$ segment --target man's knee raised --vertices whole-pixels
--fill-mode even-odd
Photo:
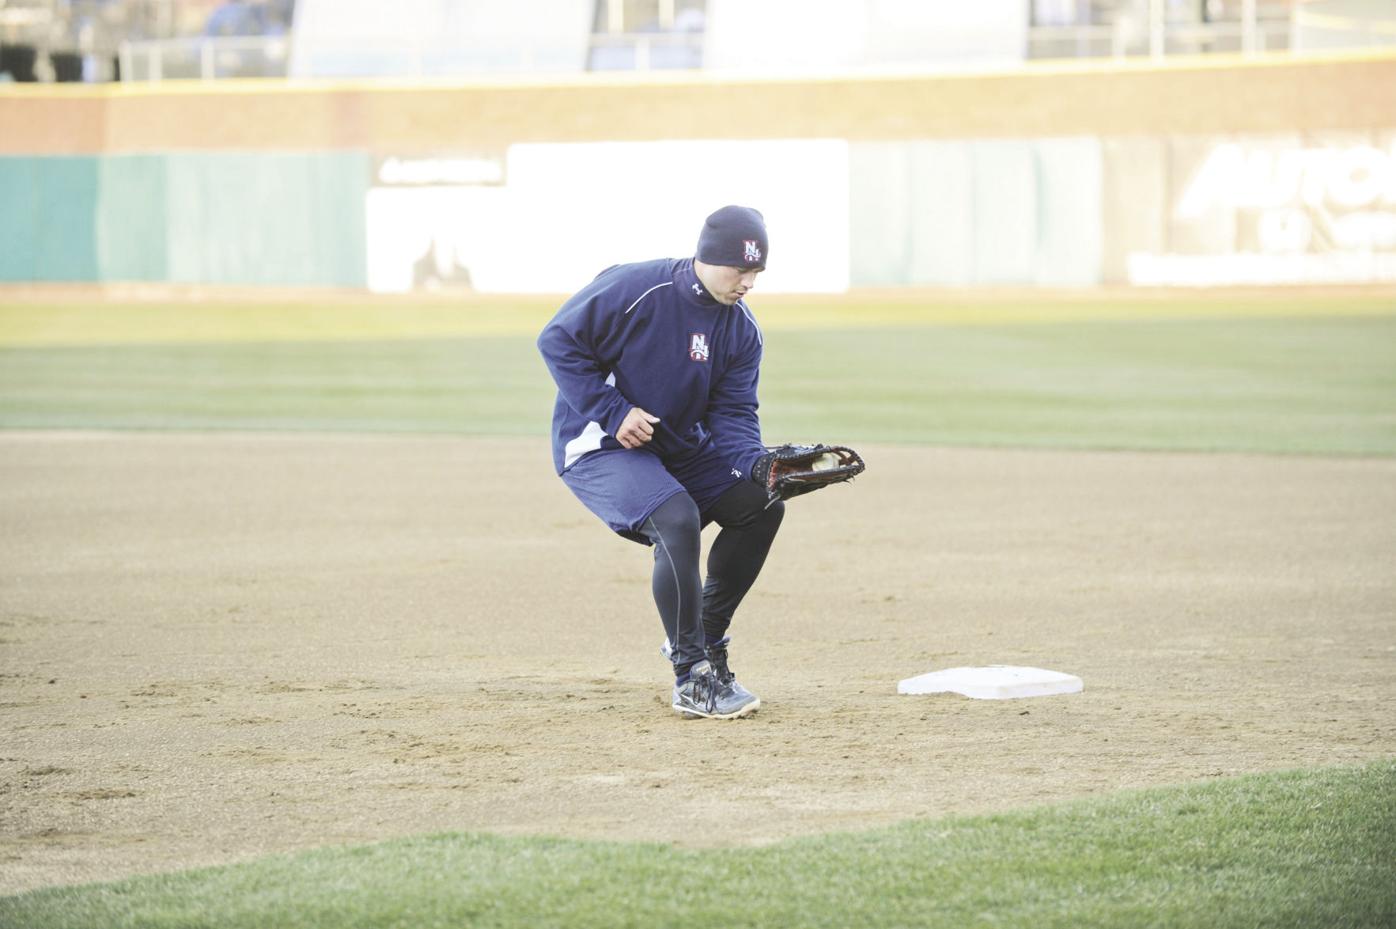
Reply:
[[[648,529],[652,526],[666,539],[674,540],[698,535],[701,529],[701,520],[698,508],[692,497],[685,493],[678,493],[671,497],[658,507],[646,524],[647,532],[653,540],[653,532]]]

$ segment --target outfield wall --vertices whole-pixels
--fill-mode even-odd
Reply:
[[[614,261],[689,252],[704,212],[723,202],[749,202],[766,212],[776,253],[762,286],[775,291],[838,291],[849,286],[1181,284],[1396,280],[1396,55],[1349,55],[1315,60],[1212,58],[1152,65],[1034,67],[1001,74],[726,79],[671,75],[460,85],[233,82],[104,87],[9,87],[0,96],[0,280],[137,281],[364,286],[387,291],[466,284],[485,291],[566,291]]]
[[[125,281],[236,284],[364,286],[365,280],[364,223],[367,158],[358,152],[274,153],[203,152],[162,154],[11,156],[0,159],[0,281]]]

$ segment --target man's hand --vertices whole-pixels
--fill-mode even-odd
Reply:
[[[651,441],[654,434],[654,424],[659,423],[659,418],[652,415],[638,407],[632,407],[626,415],[615,436],[622,446],[628,449],[636,449]]]

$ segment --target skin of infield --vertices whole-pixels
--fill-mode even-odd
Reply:
[[[1395,676],[1396,460],[1347,458],[863,447],[869,471],[854,482],[793,501],[766,568],[733,625],[732,665],[763,706],[745,721],[682,721],[668,709],[669,681],[647,583],[649,551],[608,535],[551,474],[545,440],[370,436],[91,434],[0,434],[0,560],[7,567],[0,616],[4,722],[0,730],[0,892],[244,860],[274,852],[453,829],[740,846],[947,814],[993,811],[1266,770],[1364,762],[1396,751]],[[1070,672],[1086,682],[1080,695],[1006,701],[896,696],[897,680],[942,667],[1017,663]]]

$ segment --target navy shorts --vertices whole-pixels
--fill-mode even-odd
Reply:
[[[583,504],[619,535],[646,545],[651,544],[640,528],[657,508],[676,493],[687,492],[703,513],[726,491],[746,478],[709,444],[690,455],[664,460],[645,449],[606,449],[590,452],[579,459],[560,476]]]

